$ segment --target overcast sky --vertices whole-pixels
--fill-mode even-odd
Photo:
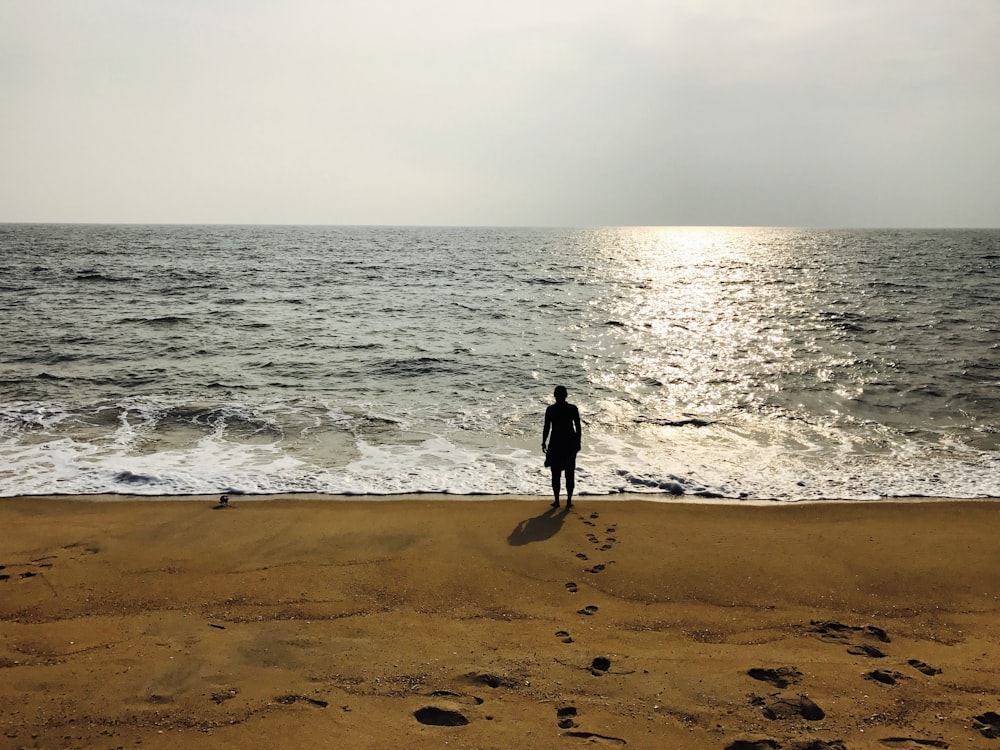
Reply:
[[[0,0],[0,221],[494,225],[774,225],[830,227],[903,226],[1000,226],[1000,0],[253,0]]]

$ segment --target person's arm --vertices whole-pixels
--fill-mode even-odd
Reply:
[[[578,408],[574,407],[573,416],[573,420],[576,436],[577,450],[580,450],[582,439],[582,432],[581,421]]]
[[[551,418],[551,410],[547,407],[545,414],[542,441],[542,449],[545,453],[547,440],[552,425]]]

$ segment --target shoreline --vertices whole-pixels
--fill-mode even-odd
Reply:
[[[546,498],[390,496],[381,501],[345,496],[331,503],[306,496],[233,496],[233,506],[213,512],[215,495],[161,503],[134,496],[118,501],[80,502],[94,496],[0,498],[0,693],[5,747],[74,746],[221,748],[235,746],[386,748],[604,746],[636,748],[839,748],[995,747],[986,735],[1000,709],[1000,579],[995,540],[1000,506],[987,500],[766,503],[769,513],[745,502],[650,502],[641,494],[628,500],[580,496],[570,511],[549,509]]]
[[[238,502],[270,502],[290,500],[329,502],[404,502],[414,501],[445,502],[541,502],[552,496],[544,494],[512,494],[425,492],[380,493],[355,494],[293,491],[293,492],[259,493],[224,492],[209,494],[138,494],[114,492],[88,493],[44,493],[25,495],[0,496],[0,502],[25,500],[109,503],[126,502],[214,502],[224,495],[234,504]],[[874,498],[813,498],[795,499],[763,498],[747,499],[712,496],[680,495],[664,492],[621,492],[604,494],[578,494],[575,499],[579,505],[588,502],[641,502],[660,505],[692,505],[754,507],[783,507],[836,504],[941,503],[988,503],[1000,501],[1000,496],[959,497],[911,495],[907,496],[885,496]]]

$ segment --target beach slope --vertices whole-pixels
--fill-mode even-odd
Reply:
[[[785,749],[1000,748],[1000,698],[1000,505],[994,502],[891,502],[748,506],[581,498],[576,508],[554,511],[542,500],[421,497],[385,500],[241,499],[222,509],[210,498],[183,501],[16,498],[0,499],[0,747],[542,748],[561,747]]]

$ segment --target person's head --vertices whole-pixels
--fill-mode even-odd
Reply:
[[[560,385],[555,388],[554,392],[554,396],[557,402],[563,402],[567,400],[568,394],[567,389],[563,386]]]

